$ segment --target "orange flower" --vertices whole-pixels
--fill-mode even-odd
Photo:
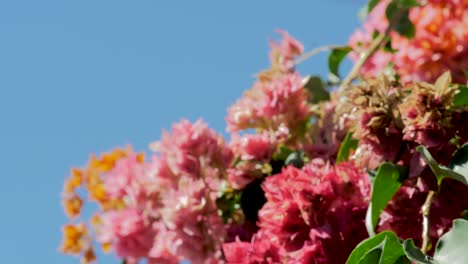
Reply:
[[[111,152],[102,154],[101,158],[99,160],[94,154],[91,158],[90,165],[89,163],[89,168],[94,169],[96,169],[102,172],[107,172],[111,170],[114,166],[117,160],[118,160],[126,156],[127,156],[128,150],[120,149],[116,149],[112,151]]]
[[[66,193],[70,193],[74,192],[74,190],[82,185],[83,178],[83,174],[82,170],[76,168],[72,168],[71,174],[67,179],[64,186],[64,192]]]
[[[76,194],[73,194],[68,197],[64,198],[63,202],[63,206],[66,214],[71,218],[75,218],[76,217],[80,214],[83,203],[82,198],[81,200],[80,196],[75,193]]]
[[[96,256],[92,247],[89,247],[84,253],[82,258],[81,261],[82,264],[88,264],[95,261],[96,260]]]
[[[83,223],[80,223],[75,225],[71,224],[65,225],[63,228],[63,233],[64,237],[63,242],[60,250],[64,253],[76,255],[80,254],[84,249],[87,243],[88,239],[88,231],[86,227]]]
[[[100,212],[90,219],[90,223],[93,228],[98,230],[101,223],[99,213],[105,212],[109,210],[117,210],[127,207],[122,199],[111,199],[107,194],[103,178],[105,173],[111,171],[115,166],[119,159],[126,157],[134,151],[129,147],[127,148],[121,148],[113,150],[100,156],[92,155],[86,167],[81,169],[76,168],[72,168],[70,175],[65,182],[63,192],[64,197],[62,203],[66,214],[71,218],[76,218],[80,215],[83,204],[83,200],[75,190],[82,186],[88,194],[88,199],[97,202],[100,207]],[[75,255],[81,255],[81,263],[88,264],[96,260],[96,256],[91,243],[91,238],[87,228],[83,222],[78,224],[68,224],[63,227],[63,234],[64,238],[60,249],[63,253]],[[111,247],[111,243],[101,244],[104,253],[110,251]],[[138,153],[137,158],[138,162],[144,163],[144,153]]]

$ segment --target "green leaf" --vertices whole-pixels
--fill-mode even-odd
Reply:
[[[397,2],[395,1],[391,1],[387,6],[385,11],[386,17],[388,21],[392,21],[396,15],[397,15],[400,10],[400,8]]]
[[[381,0],[369,0],[367,7],[367,12],[369,13],[377,6],[380,1]]]
[[[383,48],[383,51],[390,53],[392,53],[392,54],[397,52],[398,50],[392,48],[391,39],[390,37],[386,37],[385,44]],[[394,62],[389,62],[392,63]]]
[[[389,3],[386,9],[386,16],[388,21],[391,21],[391,28],[403,36],[410,39],[414,36],[415,32],[415,28],[409,18],[409,8],[402,3],[406,1],[393,1]],[[406,3],[406,5],[410,5],[410,3]]]
[[[400,166],[390,163],[386,162],[381,165],[378,170],[373,182],[372,188],[371,199],[366,215],[366,221],[365,221],[367,230],[370,235],[374,235],[374,229],[378,221],[381,214],[385,208],[388,203],[399,189],[402,183],[409,173],[406,167]]]
[[[425,255],[420,249],[415,246],[413,241],[412,239],[408,239],[403,242],[403,245],[404,251],[408,259],[414,262],[424,264],[435,264],[434,260],[429,256]]]
[[[460,85],[458,87],[458,92],[455,96],[453,102],[454,106],[458,107],[461,106],[468,106],[468,86]]]
[[[310,95],[309,102],[313,103],[317,103],[321,101],[329,100],[330,99],[330,95],[328,91],[327,92],[326,87],[324,83],[321,79],[320,77],[314,76],[309,76],[307,81],[305,85],[304,86],[308,91]]]
[[[421,4],[416,0],[398,0],[398,2],[400,6],[408,8],[421,6]]]
[[[455,152],[450,162],[449,167],[449,168],[458,173],[462,175],[466,178],[468,177],[468,143],[465,143],[464,145]]]
[[[452,229],[442,236],[439,240],[436,246],[436,251],[434,257],[435,263],[444,264],[466,264],[468,259],[468,249],[467,245],[468,237],[468,221],[461,219],[456,219],[453,223]]]
[[[412,238],[403,242],[403,245],[406,256],[412,261],[423,264],[466,264],[468,259],[468,251],[465,243],[468,241],[468,221],[464,219],[457,219],[453,221],[453,225],[450,231],[449,231],[440,238],[436,246],[434,257],[427,256],[418,248],[414,244]]]
[[[300,150],[296,150],[287,157],[285,161],[285,166],[292,165],[297,168],[301,168],[304,166],[305,162],[305,155],[304,151]]]
[[[390,231],[384,231],[373,237],[367,239],[361,242],[352,252],[348,258],[346,264],[392,264],[398,261],[398,263],[408,263],[401,258],[405,256],[404,251],[399,239],[396,234]]]
[[[339,163],[343,161],[347,161],[349,158],[349,157],[351,150],[355,150],[356,149],[358,144],[358,140],[352,138],[352,132],[348,132],[345,137],[341,145],[337,155],[337,159],[336,162]]]
[[[463,175],[455,171],[437,163],[434,159],[430,153],[424,146],[420,145],[415,149],[419,152],[420,152],[423,157],[435,175],[438,181],[438,185],[440,186],[444,178],[450,178],[461,182],[465,184],[466,185],[468,185],[468,175]],[[457,157],[456,161],[452,163],[452,166],[455,166],[454,163],[463,159]],[[461,167],[463,169],[465,165]],[[459,166],[459,164],[456,165]]]
[[[336,76],[340,77],[339,72],[339,67],[342,61],[346,56],[352,49],[353,48],[347,47],[339,47],[341,48],[336,48],[332,50],[328,58],[328,67],[330,72]]]
[[[409,18],[409,9],[408,9],[404,11],[403,11],[402,15],[396,20],[392,27],[397,32],[401,35],[409,39],[413,38],[415,34],[415,27]]]
[[[216,204],[217,208],[221,211],[221,216],[223,219],[224,223],[227,223],[232,217],[235,213],[236,211],[240,210],[240,204],[241,194],[243,194],[239,191],[233,190],[228,190],[225,192],[220,196],[216,199]]]
[[[280,144],[277,149],[273,156],[273,160],[285,161],[288,156],[295,151],[286,146],[282,144]]]

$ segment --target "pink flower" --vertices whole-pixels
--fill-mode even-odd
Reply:
[[[248,160],[269,161],[276,148],[277,143],[275,138],[273,138],[270,134],[266,133],[259,134],[255,134],[251,135],[247,134],[242,136],[237,135],[233,135],[230,144],[229,144],[235,156],[236,156],[243,160]]]
[[[435,178],[428,168],[428,174],[423,175],[423,182],[420,178],[415,182],[417,178],[411,178],[402,186],[389,203],[381,217],[378,227],[378,231],[391,230],[395,232],[403,239],[407,239],[412,238],[417,246],[421,245],[422,220],[421,209],[427,196],[429,189],[427,182],[432,182]],[[468,207],[468,187],[452,180],[446,179],[443,183],[440,192],[432,203],[430,215],[430,236],[434,246],[440,236],[448,231],[451,227],[453,220],[457,218],[461,218],[463,213]]]
[[[169,190],[164,199],[165,208],[162,213],[162,219],[170,234],[169,236],[165,236],[163,239],[167,240],[171,239],[171,252],[183,259],[189,259],[194,263],[201,263],[208,259],[217,258],[221,258],[221,245],[224,239],[224,235],[225,231],[223,222],[217,211],[215,203],[216,194],[211,191],[202,180],[181,179],[178,190]]]
[[[231,141],[230,146],[238,162],[233,167],[228,169],[228,179],[234,189],[242,189],[253,180],[264,176],[263,168],[265,163],[269,163],[278,145],[278,139],[273,134],[265,132],[258,134],[252,134],[254,135],[246,134],[242,136],[234,134]]]
[[[137,155],[135,153],[131,153],[127,156],[117,161],[115,166],[104,178],[107,193],[113,198],[122,198],[127,195],[138,196],[142,191],[141,181],[143,180],[145,172],[145,167],[141,160],[139,162]]]
[[[307,153],[309,157],[320,158],[324,160],[336,160],[336,156],[342,141],[348,131],[348,128],[343,120],[347,119],[346,115],[341,115],[337,113],[338,99],[337,94],[333,93],[331,95],[331,100],[319,103],[316,107],[315,114],[316,114],[315,119],[306,135],[306,140],[300,147]]]
[[[282,173],[268,177],[262,185],[267,201],[259,212],[259,224],[260,230],[253,237],[250,248],[243,242],[238,241],[233,244],[225,244],[225,252],[231,250],[227,255],[231,256],[237,263],[258,263],[252,258],[265,259],[267,253],[275,263],[285,259],[290,263],[310,263],[311,259],[318,263],[344,263],[354,246],[367,236],[364,225],[365,214],[369,192],[369,183],[366,175],[351,163],[342,163],[336,166],[331,166],[320,161],[314,161],[300,169],[290,166],[283,169]],[[336,254],[337,250],[341,254]]]
[[[130,208],[119,211],[113,211],[105,213],[102,218],[102,225],[99,231],[98,240],[102,243],[110,243],[112,244],[117,255],[122,258],[137,259],[147,256],[148,252],[151,248],[153,244],[154,234],[150,225],[146,224],[146,221],[143,216],[143,213],[133,208]]]
[[[247,91],[241,99],[228,109],[228,117],[226,118],[228,125],[228,131],[233,132],[251,128],[256,128],[264,130],[278,131],[281,128],[286,127],[293,136],[308,119],[311,115],[311,110],[307,103],[307,92],[303,87],[302,78],[296,73],[290,73],[273,78],[271,81],[261,82],[257,82],[251,90]]]
[[[295,65],[294,58],[299,55],[303,53],[304,49],[303,45],[297,40],[292,37],[286,32],[281,30],[276,31],[283,37],[280,43],[272,41],[270,43],[271,51],[270,55],[270,59],[273,65],[279,64],[283,71],[288,71],[294,68]]]
[[[389,62],[393,63],[397,73],[402,77],[402,81],[407,82],[419,80],[432,82],[445,71],[450,70],[455,81],[459,83],[466,83],[467,79],[464,71],[468,66],[468,2],[456,0],[441,1],[437,0],[428,0],[424,6],[412,8],[410,12],[410,18],[416,29],[414,38],[409,40],[394,32],[390,33],[392,46],[397,52],[392,54],[384,51],[379,51],[369,59],[361,70],[364,75],[375,75],[386,67]],[[373,31],[384,32],[388,24],[385,15],[385,9],[389,1],[387,0],[379,3],[371,13],[361,29],[357,30],[350,40],[350,45],[358,52],[364,51],[372,40]],[[358,53],[353,53],[351,57],[355,61],[358,57]]]
[[[256,263],[266,264],[281,263],[282,258],[280,254],[281,249],[280,248],[275,241],[270,240],[270,236],[263,231],[259,231],[254,236],[251,243],[242,242],[239,240],[234,241],[236,242],[226,243],[223,245],[223,249],[226,259],[227,263],[234,264],[258,264]]]
[[[213,130],[208,128],[200,119],[192,125],[188,120],[183,120],[179,123],[174,125],[171,134],[164,131],[162,140],[154,143],[151,146],[153,150],[160,153],[162,161],[165,163],[161,169],[164,169],[165,175],[173,177],[173,182],[176,184],[181,177],[190,177],[194,179],[204,178],[212,183],[215,189],[219,180],[225,177],[224,171],[230,164],[232,160],[232,155],[223,138]]]

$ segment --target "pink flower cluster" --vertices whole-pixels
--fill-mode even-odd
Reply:
[[[149,163],[139,162],[137,156],[133,154],[119,160],[111,171],[106,174],[104,180],[106,191],[110,197],[124,200],[123,208],[107,211],[102,215],[100,223],[96,225],[99,242],[112,245],[117,255],[131,263],[135,263],[140,259],[146,259],[151,263],[176,263],[184,259],[189,259],[194,263],[214,263],[222,257],[221,246],[224,239],[224,225],[215,204],[218,188],[225,178],[225,173],[232,160],[232,154],[221,136],[209,128],[200,120],[193,124],[183,120],[174,126],[171,134],[165,132],[161,141],[151,145],[158,152]]]
[[[307,93],[303,86],[302,80],[298,73],[289,73],[275,77],[270,81],[261,81],[256,83],[251,90],[247,91],[241,99],[239,100],[228,110],[229,114],[227,118],[228,126],[228,130],[232,132],[252,128],[266,130],[279,131],[284,128],[286,133],[296,131],[310,116],[310,109],[307,104]]]
[[[240,136],[236,134],[233,135],[231,141],[230,146],[235,156],[239,159],[236,165],[228,170],[228,176],[231,186],[237,189],[242,189],[253,180],[257,178],[262,178],[264,173],[264,165],[270,161],[277,148],[278,142],[277,138],[268,133],[264,132],[262,134],[257,134]]]
[[[335,166],[324,164],[322,160],[314,160],[303,168],[299,169],[291,166],[283,169],[281,173],[267,178],[262,186],[268,201],[259,212],[259,224],[260,230],[255,234],[250,243],[238,241],[223,244],[224,250],[228,263],[344,263],[354,246],[367,236],[364,224],[365,214],[369,192],[369,182],[366,174],[351,163],[342,163]]]
[[[414,38],[408,39],[395,32],[390,33],[391,46],[396,52],[379,51],[368,60],[360,72],[366,76],[374,76],[383,70],[390,62],[394,64],[395,69],[404,82],[419,81],[427,81],[431,82],[447,70],[451,71],[455,82],[464,83],[468,81],[465,71],[468,67],[468,0],[427,0],[423,6],[411,8],[409,16],[416,29]],[[349,42],[355,51],[352,56],[355,61],[360,53],[366,50],[370,44],[375,31],[383,33],[388,25],[384,10],[390,1],[384,0],[375,7],[364,23],[361,29],[357,30],[351,37]]]
[[[285,134],[289,133],[294,134],[300,127],[303,123],[307,121],[311,114],[311,110],[307,103],[307,92],[303,87],[303,83],[302,79],[298,73],[294,71],[295,62],[294,57],[302,53],[303,49],[302,45],[296,40],[291,37],[285,32],[281,32],[284,38],[279,44],[274,42],[271,44],[272,48],[271,59],[271,68],[259,74],[259,80],[254,84],[253,88],[245,92],[244,96],[228,109],[227,126],[228,131],[233,132],[252,128],[261,130],[276,131]]]
[[[382,214],[377,231],[391,230],[398,234],[402,239],[407,239],[412,238],[418,246],[421,244],[422,224],[421,209],[424,203],[430,188],[420,180],[411,177],[400,189]],[[446,179],[442,186],[440,192],[432,204],[430,216],[430,237],[434,246],[439,238],[451,228],[453,219],[463,218],[463,213],[468,207],[468,188],[458,182]],[[430,177],[425,177],[426,181]],[[432,186],[432,189],[438,187]]]
[[[227,130],[233,133],[231,147],[235,156],[238,160],[229,171],[229,179],[232,186],[237,189],[242,189],[249,183],[256,179],[260,179],[272,173],[271,162],[273,155],[281,144],[292,148],[300,147],[305,139],[307,127],[312,114],[312,108],[308,101],[309,93],[304,87],[304,82],[300,75],[295,69],[295,57],[303,53],[303,45],[284,31],[278,31],[284,38],[279,42],[271,42],[271,50],[270,57],[271,63],[270,68],[259,74],[257,82],[233,105],[228,109],[227,124]],[[255,129],[257,134],[245,134],[241,136],[235,133],[248,129]]]
[[[468,142],[468,128],[459,125],[468,122],[468,108],[453,105],[453,99],[458,89],[447,72],[433,84],[418,82],[408,84],[408,80],[432,80],[445,69],[450,69],[456,81],[466,81],[459,71],[466,66],[466,0],[441,1],[429,0],[428,5],[411,10],[410,17],[417,27],[414,40],[405,39],[395,33],[391,35],[393,48],[399,49],[396,53],[377,52],[363,69],[363,74],[374,74],[392,60],[404,83],[385,77],[369,78],[341,93],[332,93],[329,101],[312,104],[302,79],[295,69],[295,58],[303,52],[302,44],[283,31],[281,42],[271,42],[271,68],[260,73],[254,86],[228,110],[227,130],[232,133],[230,143],[200,120],[194,123],[184,120],[174,125],[171,132],[164,132],[161,140],[150,145],[154,153],[149,161],[131,150],[118,150],[91,160],[87,168],[81,170],[75,169],[66,184],[65,210],[74,221],[80,214],[82,201],[75,189],[85,187],[93,200],[98,202],[101,211],[92,223],[98,242],[129,263],[180,263],[183,259],[195,263],[293,263],[344,263],[357,244],[367,237],[364,221],[370,197],[370,184],[367,171],[376,169],[383,162],[392,162],[409,167],[411,175],[386,208],[377,226],[377,231],[394,230],[401,238],[412,238],[420,244],[421,228],[420,209],[430,189],[437,189],[435,178],[414,148],[423,143],[440,163],[447,165],[457,144]],[[468,187],[446,180],[433,204],[431,215],[431,238],[435,241],[468,206]],[[63,251],[72,254],[85,254],[87,262],[96,259],[84,224],[66,226]],[[383,16],[386,0],[377,6],[364,26],[365,32],[358,31],[351,41],[356,50],[367,45],[374,30],[383,31],[388,23]],[[358,141],[357,149],[350,153],[349,161],[336,163],[336,156],[342,140],[349,130]],[[433,30],[441,31],[442,37],[433,36]]]
[[[378,231],[387,230],[394,231],[403,238],[413,238],[418,245],[421,241],[421,220],[420,211],[429,191],[438,189],[436,179],[432,172],[415,149],[419,145],[424,145],[439,163],[447,166],[451,159],[453,153],[457,148],[456,144],[462,145],[468,141],[468,135],[463,127],[458,124],[468,119],[468,113],[465,107],[454,107],[453,102],[454,95],[458,92],[457,86],[452,84],[450,74],[446,73],[439,77],[434,84],[418,82],[404,86],[395,81],[391,81],[384,77],[377,79],[370,78],[359,84],[353,86],[346,93],[347,102],[341,105],[342,116],[349,114],[352,118],[347,120],[350,130],[354,132],[352,136],[359,141],[357,148],[351,158],[360,167],[370,169],[376,169],[384,162],[391,162],[406,166],[409,170],[410,177],[404,182],[403,186],[394,197],[383,214],[378,227]],[[431,213],[431,237],[435,243],[439,237],[449,229],[453,219],[462,217],[462,212],[468,208],[468,187],[458,182],[446,180],[440,189],[440,193],[434,200]],[[454,143],[452,139],[457,139],[458,143]]]

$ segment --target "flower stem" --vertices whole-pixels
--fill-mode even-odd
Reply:
[[[321,46],[313,49],[307,52],[302,54],[295,62],[296,66],[297,65],[305,61],[311,57],[319,53],[324,52],[337,48],[343,48],[347,46],[339,45],[327,45],[325,46]]]
[[[388,25],[384,32],[382,32],[372,41],[370,46],[365,52],[361,53],[359,60],[355,63],[353,67],[341,84],[340,89],[342,91],[348,87],[351,83],[359,74],[359,72],[365,63],[381,46],[389,35],[394,25],[400,18],[403,14],[405,10],[399,10],[399,12],[393,17],[391,21],[389,21]]]
[[[385,31],[385,32],[379,34],[372,42],[370,46],[365,52],[361,53],[359,60],[355,63],[353,67],[349,73],[344,79],[341,84],[340,89],[341,90],[346,89],[350,84],[359,74],[359,72],[365,63],[380,47],[389,33],[391,28],[389,25]]]
[[[431,190],[430,190],[422,207],[423,224],[422,237],[422,244],[421,248],[422,252],[426,254],[429,248],[431,241],[429,232],[430,230],[430,218],[429,220],[431,206],[433,201],[435,198],[436,192]]]

